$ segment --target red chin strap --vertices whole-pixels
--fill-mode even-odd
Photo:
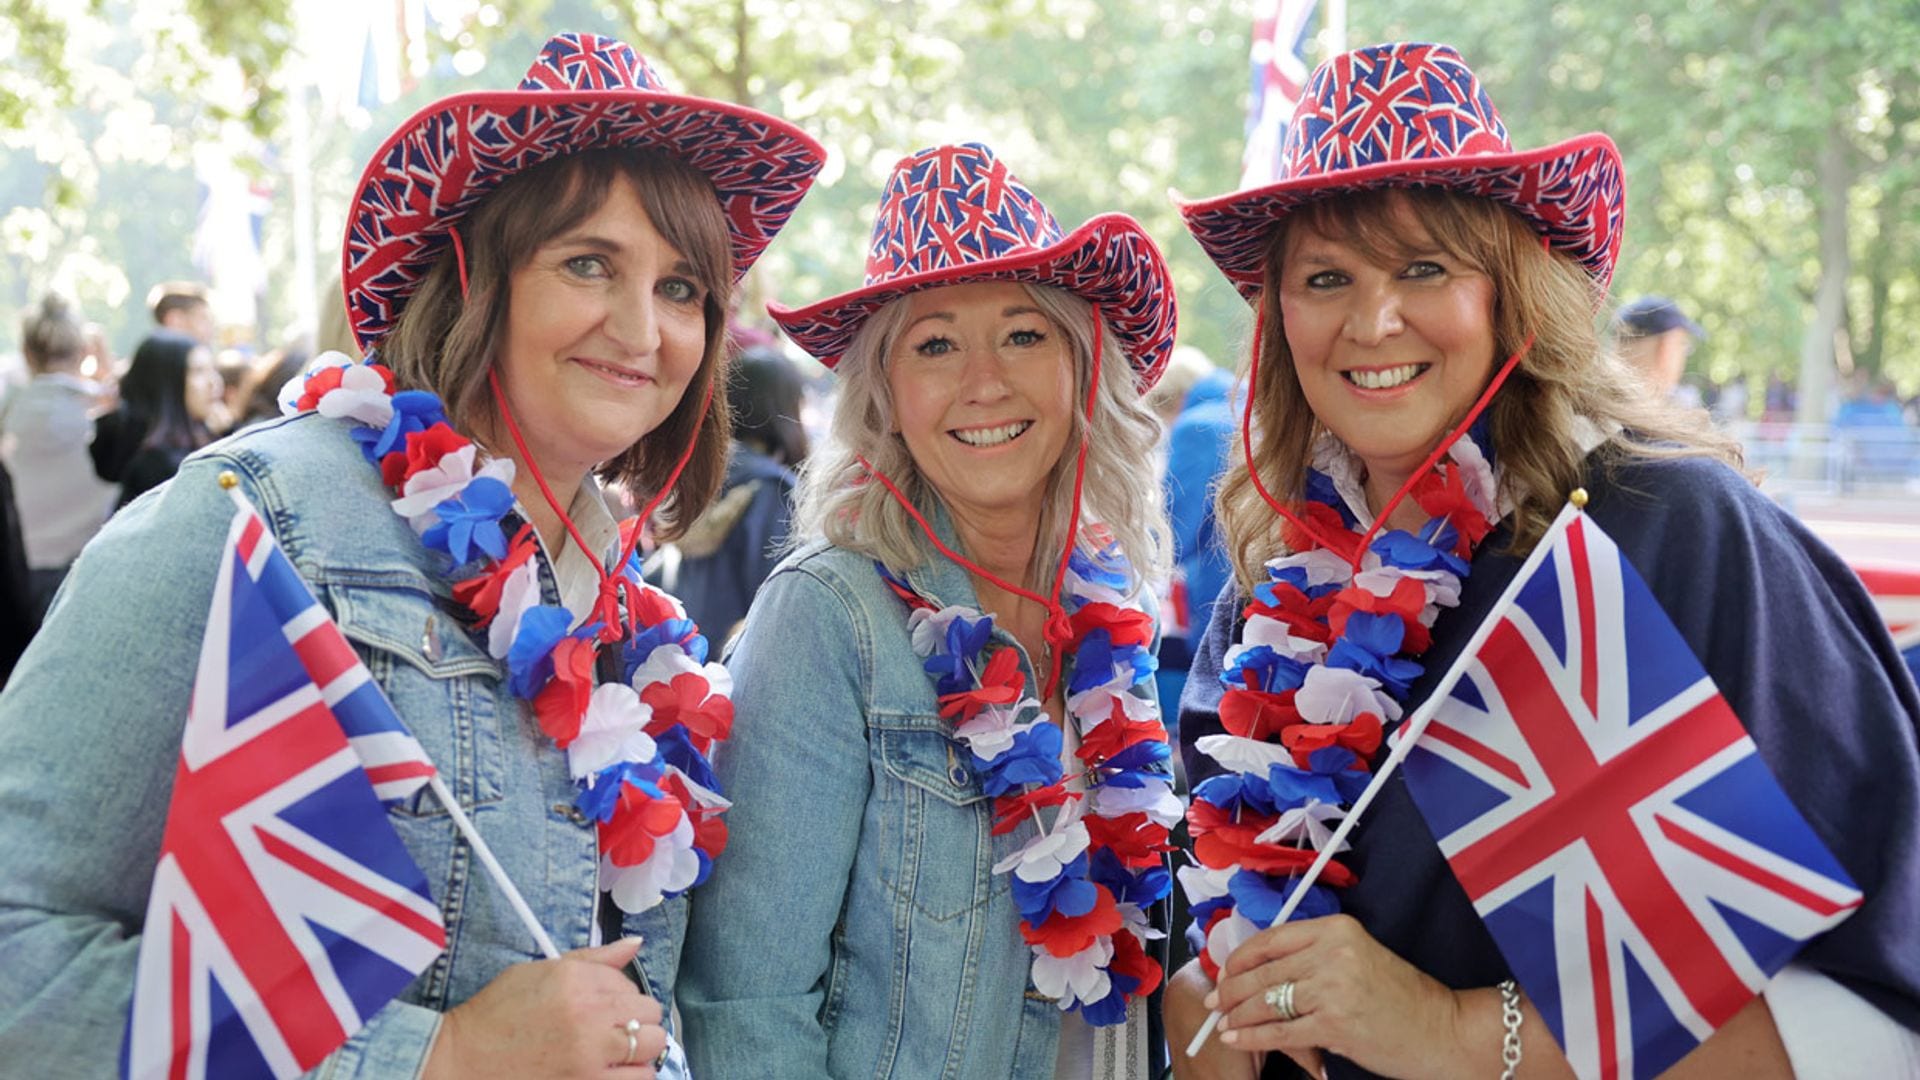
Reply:
[[[645,524],[658,506],[671,491],[697,447],[699,434],[714,393],[717,371],[709,377],[691,437],[666,481],[631,524],[621,530],[626,534],[619,556],[610,572],[582,537],[565,508],[561,506],[541,472],[520,431],[503,392],[495,368],[487,372],[492,394],[521,460],[536,482],[545,501],[558,517],[578,548],[590,562],[601,583],[591,617],[602,624],[599,634],[601,641],[614,642],[626,636],[620,601],[624,597],[628,614],[636,610],[639,587],[618,572],[628,561],[636,549]]]
[[[456,227],[449,229],[449,233],[457,267],[462,299],[464,301],[468,298],[469,290],[469,281],[466,258],[462,239]]]
[[[1378,514],[1354,550],[1349,564],[1357,573],[1369,546],[1393,512],[1414,487],[1445,455],[1489,406],[1494,395],[1530,350],[1535,338],[1531,333],[1521,347],[1506,360],[1462,419],[1439,443],[1420,466],[1411,473]],[[1339,550],[1318,527],[1292,511],[1265,488],[1255,464],[1251,439],[1252,400],[1257,392],[1261,348],[1265,332],[1265,306],[1263,301],[1257,318],[1251,353],[1249,378],[1241,429],[1243,452],[1250,479],[1258,494],[1276,513],[1312,538],[1316,543],[1330,551]]]
[[[1093,414],[1097,397],[1104,345],[1103,322],[1098,304],[1094,305],[1091,377],[1085,408],[1086,430],[1077,450],[1072,508],[1066,538],[1057,566],[1051,596],[1046,596],[1006,581],[949,547],[940,539],[931,525],[891,480],[862,456],[856,455],[856,459],[869,475],[880,482],[896,501],[919,526],[923,533],[938,551],[956,563],[1005,591],[1040,604],[1048,614],[1043,634],[1050,656],[1043,700],[1050,701],[1058,688],[1064,646],[1073,639],[1072,625],[1059,598],[1078,532],[1087,454],[1092,435]]]

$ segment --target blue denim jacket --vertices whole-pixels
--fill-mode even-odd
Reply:
[[[992,836],[993,809],[954,742],[907,630],[907,612],[866,556],[818,543],[789,556],[765,583],[727,663],[735,679],[735,727],[716,765],[732,805],[728,849],[693,900],[678,998],[694,1073],[702,1080],[853,1078],[1052,1078],[1061,1015],[1056,1003],[1029,988],[1030,948],[1023,942],[1008,877],[992,867],[1034,836],[1031,821],[1005,836]],[[938,604],[978,605],[965,570],[937,557],[906,575],[917,592]],[[1010,636],[996,627],[997,642],[1019,649]]]
[[[122,510],[81,554],[52,613],[0,700],[0,1077],[115,1076],[147,899],[166,815],[204,622],[233,505],[215,478],[231,469],[295,566],[341,626],[560,949],[586,947],[595,915],[598,858],[594,827],[571,806],[574,791],[564,758],[505,685],[504,670],[456,620],[447,584],[340,423],[311,414],[254,428],[193,455],[172,482]],[[448,925],[448,948],[407,990],[314,1071],[321,1077],[408,1077],[418,1075],[444,1010],[472,996],[511,964],[540,958],[536,946],[430,793],[423,791],[388,816],[423,872]],[[621,933],[645,935],[642,963],[655,989],[671,988],[686,911],[682,900],[624,920]],[[555,596],[551,568],[543,564],[543,588]]]

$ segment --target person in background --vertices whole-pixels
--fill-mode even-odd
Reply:
[[[171,478],[187,455],[212,441],[206,420],[223,387],[207,348],[184,334],[161,329],[140,343],[120,384],[120,407],[100,418],[92,452],[95,470],[101,479],[121,485],[120,507]]]
[[[78,374],[88,349],[84,325],[69,300],[50,293],[22,323],[22,349],[32,378],[0,402],[0,446],[12,478],[36,612],[43,613],[76,555],[112,513],[117,493],[113,484],[96,476],[88,451],[96,436],[92,412],[98,405],[100,386]]]
[[[773,348],[749,348],[734,362],[726,390],[735,428],[722,494],[673,546],[679,559],[663,559],[658,584],[680,597],[695,623],[711,629],[715,643],[724,641],[745,616],[754,596],[787,545],[792,493],[797,483],[795,471],[808,455],[808,438],[799,420],[804,382],[793,364]]]
[[[20,657],[38,628],[42,611],[33,594],[20,519],[14,497],[14,483],[4,464],[0,464],[0,688],[4,687]]]
[[[149,293],[147,304],[157,328],[182,334],[209,348],[215,344],[217,329],[205,285],[187,281],[168,281],[155,286]]]
[[[1621,357],[1642,374],[1655,392],[1683,408],[1702,408],[1703,399],[1697,387],[1683,381],[1687,361],[1697,343],[1706,337],[1702,327],[1686,315],[1675,301],[1662,296],[1646,295],[1631,300],[1620,307],[1613,320],[1613,336]]]
[[[1143,402],[1155,415],[1160,422],[1164,434],[1170,430],[1185,406],[1186,397],[1195,383],[1215,369],[1214,365],[1200,349],[1186,345],[1176,345],[1172,352],[1161,380],[1143,397]],[[1157,450],[1161,471],[1164,472],[1165,438]]]
[[[1163,637],[1160,668],[1156,675],[1170,734],[1177,737],[1177,706],[1191,660],[1193,643],[1208,625],[1215,600],[1230,577],[1230,567],[1218,533],[1213,503],[1215,482],[1226,466],[1237,424],[1230,401],[1234,384],[1232,373],[1210,365],[1189,388],[1181,411],[1169,430],[1165,488],[1175,563],[1184,605],[1181,635]]]

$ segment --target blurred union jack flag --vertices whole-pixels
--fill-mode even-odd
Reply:
[[[1643,581],[1599,526],[1569,507],[1489,619],[1490,635],[1405,762],[1408,786],[1459,881],[1581,1077],[1650,1077],[1670,1066],[1744,1006],[1809,939],[1840,922],[1862,901],[1860,893],[1766,768],[1742,725]]]
[[[421,873],[388,821],[382,801],[409,796],[432,776],[432,767],[365,668],[249,506],[241,503],[227,537],[201,652],[159,859],[148,903],[123,1051],[123,1074],[128,1078],[290,1077],[314,1067],[406,986],[445,948],[444,926]]]
[[[1263,186],[1281,178],[1283,150],[1289,125],[1310,71],[1305,58],[1312,34],[1309,28],[1319,0],[1260,0],[1256,5],[1250,54],[1251,82],[1240,188]]]

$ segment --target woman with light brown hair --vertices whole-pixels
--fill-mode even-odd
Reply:
[[[1197,865],[1182,871],[1201,955],[1169,982],[1167,1013],[1181,1077],[1552,1076],[1897,1075],[1920,1061],[1920,816],[1919,702],[1860,585],[1834,555],[1752,487],[1733,444],[1653,398],[1599,339],[1595,320],[1616,261],[1624,222],[1623,168],[1610,140],[1594,133],[1535,150],[1515,150],[1476,77],[1448,46],[1395,43],[1348,52],[1317,69],[1293,123],[1280,182],[1181,207],[1191,232],[1257,312],[1243,441],[1217,507],[1236,571],[1194,660],[1178,723],[1193,799],[1188,818]],[[1605,821],[1633,769],[1594,778],[1490,719],[1470,737],[1403,724],[1433,698],[1491,719],[1508,699],[1444,677],[1466,653],[1487,670],[1479,633],[1520,577],[1574,491],[1595,536],[1611,536],[1614,588],[1540,625],[1541,664],[1568,671],[1579,734],[1605,762],[1666,732],[1700,732],[1699,714],[1663,704],[1719,686],[1733,741],[1759,752],[1666,791],[1678,810],[1647,795],[1599,840],[1580,830],[1468,881],[1459,852],[1537,806]],[[1739,855],[1715,863],[1663,830],[1680,814]],[[1708,677],[1655,694],[1689,651]],[[1407,764],[1372,788],[1398,723]],[[1679,902],[1672,861],[1713,887]],[[1548,592],[1580,572],[1570,560],[1525,586]],[[1641,857],[1640,825],[1665,863]],[[1344,842],[1333,831],[1365,808]]]

